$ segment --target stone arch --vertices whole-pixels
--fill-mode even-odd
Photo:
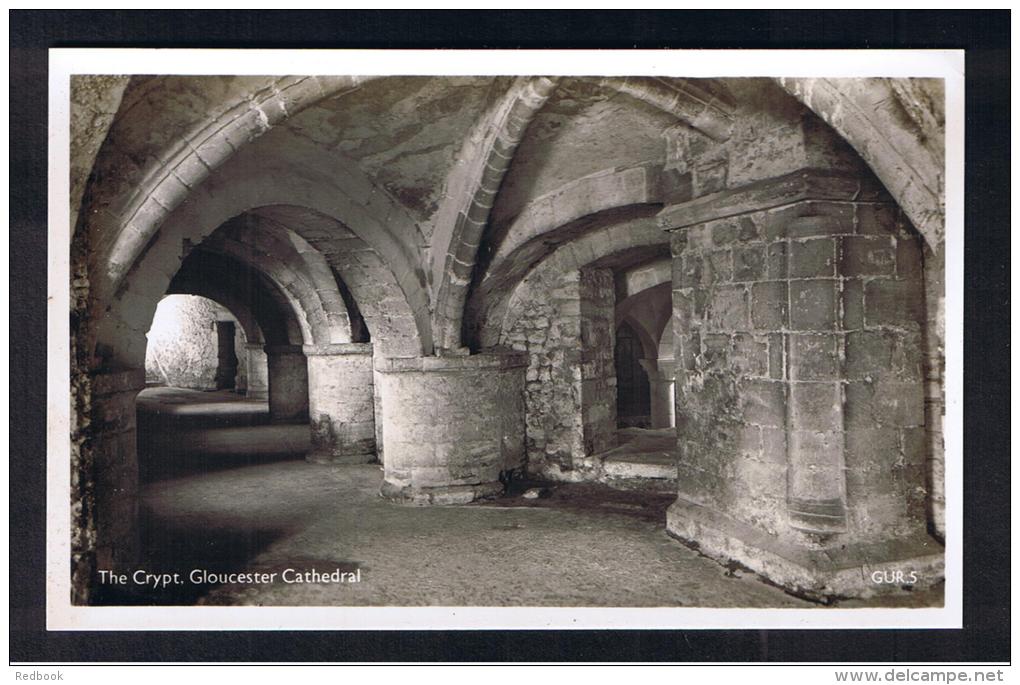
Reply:
[[[675,317],[671,315],[662,330],[657,343],[657,355],[659,360],[674,359],[674,341],[673,343]]]
[[[235,257],[220,251],[198,248],[190,253],[167,288],[166,294],[191,294],[206,297],[221,304],[234,313],[247,332],[251,332],[249,342],[262,342],[272,345],[299,345],[305,343],[307,331],[301,324],[300,315],[293,307],[293,302],[270,277]]]
[[[620,208],[661,203],[661,190],[660,169],[650,164],[626,168],[609,168],[574,180],[530,201],[507,227],[494,237],[498,242],[497,250],[480,265],[486,270],[485,279],[496,278],[520,259],[523,246],[552,232],[571,226],[581,218]]]
[[[646,103],[676,117],[680,121],[718,142],[728,139],[731,135],[734,107],[732,99],[718,81],[701,79],[665,79],[653,77],[609,77],[596,80],[598,85],[612,89]]]
[[[494,143],[477,157],[482,163],[467,206],[459,215],[452,211],[440,215],[440,228],[450,225],[451,237],[440,245],[450,244],[440,273],[440,261],[433,261],[434,281],[439,283],[435,326],[438,346],[451,348],[473,343],[471,330],[474,324],[470,310],[471,286],[488,268],[546,229],[564,225],[582,216],[619,206],[653,201],[647,195],[660,193],[660,182],[654,170],[641,167],[629,170],[611,169],[579,179],[530,203],[516,220],[491,261],[478,251],[499,186],[528,124],[543,107],[556,88],[558,79],[539,78],[530,80],[518,79],[496,113],[496,122],[482,122],[493,131],[488,139]],[[724,88],[714,82],[710,89],[689,80],[677,80],[673,83],[654,78],[603,78],[594,80],[599,86],[623,93],[663,111],[717,141],[728,139],[732,127],[733,105]]]
[[[628,296],[621,300],[619,291],[615,314],[615,318],[618,324],[624,320],[628,319],[638,322],[642,329],[647,333],[650,344],[650,350],[656,349],[658,339],[672,312],[671,293],[671,281],[665,281],[654,286],[647,288]],[[656,355],[652,354],[648,359],[654,359]]]
[[[673,425],[672,395],[673,391],[672,338],[667,333],[672,315],[672,260],[665,258],[630,268],[617,274],[617,294],[616,319],[618,323],[627,321],[638,334],[643,346],[642,366],[649,380],[650,412],[650,428],[665,428]],[[669,348],[669,354],[664,357],[660,350],[664,344]]]
[[[145,364],[146,383],[159,382],[168,386],[189,388],[195,390],[247,389],[247,348],[250,339],[261,335],[249,309],[234,301],[229,308],[222,301],[197,293],[169,293],[158,303],[151,328],[147,334],[147,347]]]
[[[323,256],[294,232],[263,216],[259,208],[228,221],[200,244],[200,248],[222,253],[266,274],[286,297],[300,318],[303,332],[303,342],[308,344],[351,343],[351,327],[344,302],[332,273]]]
[[[659,207],[661,186],[657,169],[649,165],[619,169],[612,168],[575,180],[530,202],[497,239],[500,245],[493,254],[483,259],[465,310],[465,328],[469,345],[484,347],[495,343],[482,333],[491,317],[499,312],[503,297],[510,292],[530,269],[558,246],[600,226],[620,221],[621,217],[651,214]]]
[[[945,117],[944,88],[939,79],[777,78],[777,83],[823,120],[848,142],[873,171],[934,252],[941,251],[945,233],[944,180],[945,147],[944,142]]]
[[[444,203],[438,214],[437,240],[439,245],[447,248],[433,260],[433,282],[437,284],[435,328],[438,348],[456,348],[461,346],[462,313],[475,266],[478,250],[499,187],[529,123],[555,89],[558,79],[521,77],[516,80],[506,94],[478,123],[462,149],[461,159],[472,160],[469,164],[456,168],[448,182],[448,201]]]
[[[232,273],[245,273],[248,281],[259,284],[257,291],[262,302],[274,301],[272,319],[284,322],[279,328],[287,330],[274,336],[274,344],[325,344],[350,341],[350,327],[345,308],[329,310],[330,306],[343,302],[331,273],[322,258],[296,235],[287,236],[276,226],[264,231],[243,214],[227,220],[196,247],[187,239],[182,240],[181,249],[186,252],[179,260],[179,265],[159,294],[166,273],[144,279],[142,268],[108,309],[109,315],[99,322],[97,353],[116,364],[129,366],[135,362],[138,350],[131,342],[138,332],[147,330],[156,305],[192,256],[207,261],[212,252],[222,257],[223,271],[207,268],[204,277],[215,283]]]
[[[379,352],[385,356],[413,356],[422,354],[422,344],[416,327],[414,314],[410,311],[402,290],[389,267],[375,250],[344,224],[333,218],[303,207],[282,204],[260,208],[257,213],[263,218],[305,237],[310,248],[323,254],[325,262],[335,271],[349,291],[361,314]]]
[[[196,295],[210,300],[218,304],[231,313],[238,322],[246,341],[251,344],[264,343],[264,336],[250,304],[244,301],[233,292],[213,286],[202,280],[186,278],[174,281],[168,289],[167,295],[183,294]]]
[[[250,160],[246,149],[192,192],[189,201],[168,217],[119,290],[100,327],[98,343],[128,339],[145,324],[144,314],[160,297],[179,266],[183,249],[200,243],[228,220],[257,209],[258,216],[290,229],[324,257],[329,266],[336,270],[354,295],[373,333],[392,332],[383,353],[395,356],[411,356],[422,353],[429,336],[427,297],[407,254],[389,230],[363,208],[356,205],[327,178],[307,168],[298,177],[291,160]],[[124,365],[124,360],[112,359],[105,364]],[[358,233],[348,227],[360,224]]]
[[[136,80],[131,85],[143,93],[156,88],[164,88],[157,108],[129,88],[124,97],[119,114],[96,161],[96,171],[88,192],[94,212],[81,212],[90,218],[89,229],[101,268],[93,275],[94,286],[104,295],[108,284],[117,284],[132,267],[163,223],[203,180],[243,147],[312,104],[357,88],[372,77],[338,76],[241,77],[232,82],[216,77],[152,77]],[[153,145],[141,165],[129,153],[133,131],[165,131],[166,140]],[[181,99],[186,106],[166,107],[166,97]],[[200,119],[189,119],[197,109],[207,114]],[[103,183],[107,177],[117,178],[117,182]],[[107,169],[118,169],[116,174],[102,173]]]
[[[480,331],[482,340],[527,352],[529,365],[525,390],[525,414],[529,470],[545,477],[572,480],[584,477],[585,457],[613,448],[616,438],[616,402],[614,354],[616,288],[613,273],[632,264],[654,262],[668,251],[668,238],[649,217],[627,220],[589,232],[559,246],[533,269],[489,311],[496,313]]]
[[[564,226],[539,234],[515,250],[513,257],[503,260],[499,267],[490,269],[488,275],[477,288],[468,304],[466,322],[473,347],[486,348],[498,343],[498,332],[508,311],[507,306],[519,286],[531,272],[547,263],[556,264],[569,270],[594,260],[604,253],[607,246],[596,244],[599,239],[610,241],[609,245],[620,245],[622,250],[631,247],[645,247],[666,242],[661,230],[657,232],[653,222],[648,218],[656,209],[656,205],[640,205],[613,208],[593,215],[584,216]]]
[[[246,378],[245,394],[249,399],[264,400],[268,398],[268,367],[264,348],[267,341],[258,320],[261,313],[244,295],[234,292],[229,288],[219,287],[206,278],[193,278],[183,267],[171,284],[167,294],[192,294],[207,298],[223,307],[232,314],[240,326],[246,348],[238,353],[238,358],[243,354],[245,358]]]
[[[625,325],[629,326],[637,336],[641,344],[643,357],[642,358],[648,360],[654,360],[657,348],[652,332],[648,330],[645,322],[629,314],[618,318],[614,323],[616,329],[618,330]]]
[[[504,332],[512,327],[519,313],[521,303],[537,297],[536,287],[543,289],[551,276],[571,272],[616,255],[623,255],[622,259],[633,259],[639,256],[653,257],[668,250],[668,237],[651,218],[639,218],[620,222],[584,234],[580,237],[559,246],[528,273],[521,275],[505,289],[493,291],[484,309],[490,314],[482,320],[478,336],[480,344],[485,347],[501,344]]]
[[[639,264],[617,274],[616,281],[617,298],[616,315],[617,322],[629,319],[636,321],[647,334],[646,358],[653,363],[659,358],[658,349],[665,329],[672,314],[671,289],[673,268],[671,259],[665,257],[648,263]]]
[[[313,331],[303,324],[300,303],[292,296],[288,295],[277,281],[240,257],[201,245],[189,254],[167,290],[195,294],[206,293],[236,306],[240,314],[248,310],[259,334],[257,338],[249,337],[245,352],[250,372],[249,398],[268,399],[271,420],[278,422],[303,422],[307,417],[310,395],[307,370],[303,353],[303,344],[316,339],[308,337]]]

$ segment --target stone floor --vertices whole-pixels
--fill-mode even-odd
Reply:
[[[416,507],[391,503],[377,495],[383,474],[379,465],[320,465],[305,463],[298,432],[308,426],[221,425],[186,401],[176,413],[193,423],[173,433],[173,422],[153,423],[151,418],[187,394],[169,392],[146,398],[147,425],[172,430],[170,434],[148,436],[142,462],[175,460],[186,454],[186,465],[151,468],[141,501],[147,569],[153,572],[254,571],[282,573],[284,569],[361,572],[360,584],[186,584],[139,594],[105,598],[108,603],[270,605],[362,605],[694,607],[819,607],[766,584],[752,574],[721,566],[670,538],[664,528],[665,510],[674,497],[668,493],[614,489],[601,484],[544,485],[542,498],[526,499],[521,494],[538,483],[516,483],[502,499],[462,506]],[[210,392],[202,403],[221,417],[237,396],[216,399]],[[891,603],[912,606],[931,602],[931,597],[909,596]]]
[[[361,569],[362,583],[345,585],[281,584],[251,586],[183,587],[181,595],[166,599],[204,604],[303,605],[612,606],[811,606],[751,577],[740,577],[669,538],[659,517],[651,521],[649,509],[665,509],[662,501],[650,506],[604,494],[602,501],[566,496],[529,501],[516,497],[488,504],[453,507],[415,507],[393,504],[377,496],[382,474],[379,465],[325,466],[290,460],[187,476],[148,485],[143,496],[151,568],[161,570],[203,568],[212,570]],[[603,486],[569,488],[589,496]]]

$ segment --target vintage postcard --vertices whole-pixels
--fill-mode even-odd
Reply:
[[[961,626],[962,446],[963,55],[958,51],[304,51],[59,49],[51,51],[48,628],[61,630],[550,628],[953,627]]]

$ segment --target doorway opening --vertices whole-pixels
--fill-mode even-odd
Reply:
[[[308,450],[308,423],[273,425],[266,391],[268,371],[261,331],[243,312],[238,315],[210,298],[188,294],[169,294],[160,301],[147,336],[146,361],[146,388],[137,397],[139,476],[143,483],[279,459],[301,457]]]

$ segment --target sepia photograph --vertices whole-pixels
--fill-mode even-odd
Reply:
[[[1004,682],[1011,667],[1010,350],[1011,293],[1009,171],[1011,13],[991,10],[571,10],[469,10],[10,10],[9,665],[11,679],[122,683],[284,678],[307,683],[392,676],[454,683],[519,680],[505,665],[529,666],[531,679],[589,678],[606,665],[647,682]]]
[[[174,73],[164,58],[156,72],[67,74],[69,193],[70,523],[65,532],[70,607],[492,607],[860,610],[945,608],[946,588],[946,80],[929,76],[840,77],[682,75],[682,58],[665,70],[471,75],[407,71],[290,75]],[[958,54],[940,53],[936,65],[963,64]]]

